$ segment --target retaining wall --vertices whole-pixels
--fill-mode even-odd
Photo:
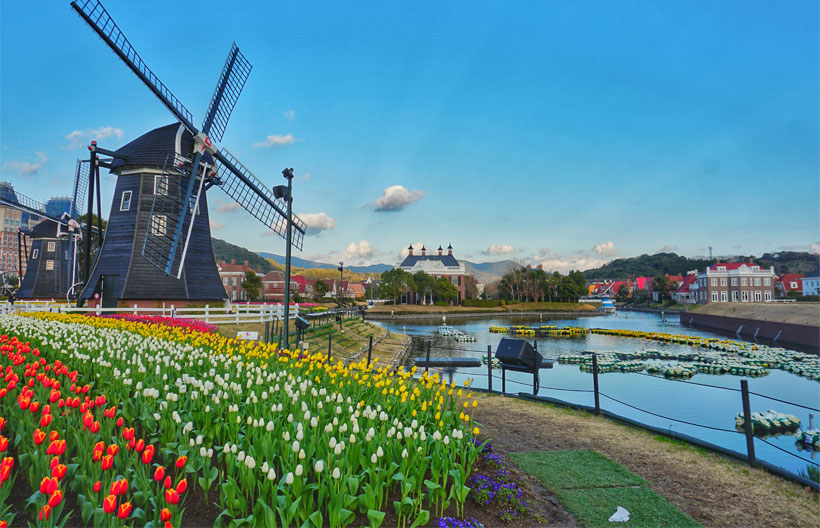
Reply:
[[[815,349],[820,348],[820,326],[771,321],[739,317],[729,317],[695,312],[681,312],[680,317],[681,324],[709,330],[716,330],[740,335],[746,338],[754,338],[770,340],[780,343],[796,345]]]

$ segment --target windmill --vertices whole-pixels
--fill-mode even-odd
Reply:
[[[167,108],[178,122],[149,132],[117,150],[110,169],[118,178],[103,247],[81,297],[84,301],[101,292],[104,306],[132,300],[165,300],[194,301],[224,299],[226,295],[218,275],[211,246],[206,191],[215,185],[276,234],[286,238],[289,252],[291,244],[301,250],[306,229],[304,222],[288,214],[292,199],[289,191],[293,171],[282,171],[288,181],[287,192],[280,186],[271,191],[226,149],[217,147],[213,141],[221,141],[231,114],[252,67],[234,43],[231,47],[200,129],[193,124],[193,116],[148,67],[98,0],[72,1],[71,6],[79,15]]]
[[[80,226],[76,219],[78,215],[77,203],[83,200],[86,181],[88,177],[88,161],[78,160],[75,168],[74,191],[66,211],[62,212],[15,191],[0,194],[0,204],[18,209],[25,214],[44,219],[30,230],[21,227],[18,233],[18,270],[23,270],[23,261],[26,262],[26,271],[21,278],[17,296],[21,299],[43,299],[64,298],[72,294],[73,287],[77,282],[77,267],[78,243],[81,236]],[[28,237],[31,241],[30,250],[25,242]]]

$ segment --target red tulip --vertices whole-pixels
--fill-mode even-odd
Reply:
[[[60,391],[52,389],[52,390],[49,396],[49,401],[50,403],[54,403],[56,402],[60,399],[61,395]]]
[[[32,413],[36,413],[39,410],[40,404],[38,401],[33,401],[30,406],[30,410]]]
[[[170,476],[166,476],[164,481],[163,484],[165,489],[171,489],[172,487],[172,481]]]
[[[117,427],[122,427],[124,423],[123,418],[121,417],[119,417],[116,423]]]
[[[110,455],[115,457],[118,452],[119,446],[115,444],[110,444],[108,447],[107,452]]]
[[[176,490],[180,495],[184,493],[187,489],[187,479],[183,478],[177,483],[176,489],[175,487]]]
[[[41,482],[40,489],[41,494],[45,495],[49,495],[58,489],[58,482],[56,478],[45,477]]]
[[[182,455],[178,458],[176,462],[176,467],[180,469],[184,466],[187,460],[187,456]]]
[[[177,491],[173,489],[167,489],[165,492],[165,498],[168,503],[172,505],[178,504],[180,499],[179,495]]]
[[[106,513],[110,513],[114,512],[116,508],[117,498],[115,495],[109,495],[104,498],[103,504],[103,508]]]
[[[111,468],[113,464],[113,457],[110,455],[104,455],[106,456],[102,457],[101,466],[103,470],[107,470]]]
[[[165,468],[162,466],[158,466],[156,469],[153,477],[155,481],[160,481],[164,478],[165,474]]]
[[[100,424],[98,421],[94,421],[91,426],[90,430],[92,433],[96,433],[99,432],[100,428]]]
[[[166,507],[161,510],[160,517],[162,522],[166,522],[170,520],[171,518],[171,514],[170,510]]]
[[[143,439],[139,439],[136,443],[135,447],[134,449],[139,453],[143,452],[145,446],[144,441]]]
[[[35,444],[38,445],[42,444],[45,440],[46,438],[46,434],[38,428],[34,431],[33,435],[33,439]]]
[[[102,485],[101,481],[96,481],[93,486],[93,490],[95,493],[99,493],[101,489]]]
[[[39,520],[41,521],[48,520],[49,516],[50,516],[51,508],[48,504],[46,504],[40,509],[39,516]]]
[[[8,521],[3,520],[1,521],[0,522],[0,528],[8,528]]]
[[[163,528],[173,528],[173,526],[171,522],[169,521],[165,523]]]
[[[83,424],[86,429],[90,428],[94,420],[93,414],[89,412],[86,412],[83,416]]]
[[[119,518],[121,519],[125,519],[130,515],[131,509],[131,502],[127,502],[120,505],[117,513]]]
[[[0,453],[6,451],[8,447],[8,443],[9,443],[7,438],[1,435],[0,436]]]
[[[135,445],[136,441],[134,438],[131,438],[128,442],[127,446],[125,447],[129,450],[133,449]]]
[[[58,439],[59,439],[59,433],[56,431],[51,431],[49,434],[49,440],[52,442]]]
[[[153,445],[150,445],[146,446],[142,454],[142,460],[144,464],[150,464],[153,456],[154,454],[154,447]]]
[[[52,415],[50,414],[45,414],[41,416],[40,422],[40,426],[42,427],[46,427],[50,424],[52,419]]]
[[[49,468],[52,469],[60,463],[59,461],[59,457],[58,456],[54,456],[51,460],[50,463]]]
[[[0,431],[3,431],[5,428],[6,424],[6,420],[4,417],[0,417]]]
[[[62,480],[65,476],[67,471],[67,465],[59,464],[52,469],[52,476],[58,480]]]
[[[62,502],[63,498],[63,492],[57,488],[50,496],[48,500],[48,504],[51,508],[55,508],[57,506]]]
[[[123,428],[122,433],[123,438],[127,440],[134,438],[134,428],[132,427],[125,427],[127,428]]]

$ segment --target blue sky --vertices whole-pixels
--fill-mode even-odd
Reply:
[[[787,249],[820,251],[820,107],[818,2],[498,2],[289,2],[197,3],[109,0],[103,3],[150,67],[201,122],[228,49],[234,39],[254,66],[222,143],[268,185],[279,185],[282,167],[295,168],[295,207],[315,228],[300,256],[328,261],[396,263],[401,249],[420,241],[431,249],[452,243],[456,255],[478,261],[512,258],[561,270],[592,267],[612,258],[669,249],[682,254],[752,254]],[[38,200],[70,192],[73,161],[86,155],[85,145],[93,135],[102,146],[116,148],[151,129],[173,122],[169,113],[70,8],[67,1],[0,2],[0,177]],[[209,194],[215,235],[258,251],[284,252],[284,243],[242,211],[229,211],[227,197],[213,189]],[[110,201],[114,179],[107,176],[102,195]]]

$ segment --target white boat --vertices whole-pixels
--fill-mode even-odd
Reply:
[[[613,302],[606,296],[602,298],[601,306],[597,309],[606,313],[614,313],[616,310]]]

